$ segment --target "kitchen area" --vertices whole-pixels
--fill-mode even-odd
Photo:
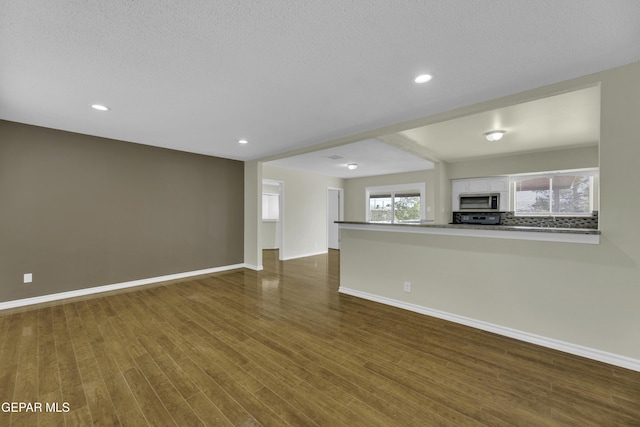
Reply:
[[[623,118],[640,112],[640,97],[629,97],[627,93],[640,85],[640,65],[636,64],[454,111],[420,127],[397,132],[403,138],[418,142],[416,151],[433,156],[435,167],[429,171],[347,180],[345,191],[345,220],[340,225],[340,292],[435,317],[623,367],[640,371],[640,346],[637,335],[638,311],[635,303],[640,297],[640,248],[638,230],[628,214],[630,208],[640,208],[628,195],[634,186],[627,178],[636,174],[640,148],[635,142],[640,136],[637,126]],[[366,220],[366,189],[373,186],[414,183],[426,183],[425,216],[418,222],[375,223]],[[539,123],[525,130],[507,126],[511,119],[521,117],[529,100],[542,100],[542,110],[550,108],[543,104],[559,94],[577,94],[575,105],[554,111],[558,121]],[[475,117],[489,111],[500,111],[492,117],[495,129],[506,130],[501,142],[480,142],[477,126],[471,126]],[[596,141],[584,137],[585,128],[566,126],[585,102],[583,95],[597,102],[588,122],[595,122]],[[566,145],[548,129],[551,122],[558,133],[581,134],[578,140]],[[446,132],[457,128],[461,143],[454,145]],[[525,136],[544,144],[536,149],[526,145]],[[520,145],[511,152],[499,152],[506,144]],[[500,106],[512,106],[511,110],[500,110]]]
[[[595,84],[577,90],[565,91],[553,95],[423,125],[379,138],[387,143],[432,161],[434,168],[420,172],[373,177],[368,180],[348,179],[345,219],[351,222],[373,222],[374,215],[361,209],[369,204],[369,194],[380,189],[393,190],[394,185],[406,188],[426,186],[427,190],[420,202],[425,205],[421,216],[410,221],[390,221],[398,224],[424,227],[482,229],[504,230],[534,232],[598,234],[600,187],[599,169],[600,163],[600,87]]]
[[[431,234],[444,234],[515,239],[561,241],[599,244],[598,211],[594,209],[598,194],[598,168],[569,171],[548,173],[523,176],[529,179],[520,179],[520,175],[508,176],[497,176],[451,180],[451,213],[450,222],[440,223],[431,220],[391,223],[359,221],[340,221],[342,229],[370,228],[389,231],[389,227],[411,227],[413,232]],[[531,180],[536,186],[527,185]],[[559,184],[565,182],[564,187]]]

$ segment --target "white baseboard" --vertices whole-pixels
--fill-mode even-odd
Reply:
[[[196,276],[243,268],[252,268],[246,264],[236,264],[200,270],[180,273],[113,284],[82,289],[28,298],[4,302],[0,302],[0,311],[2,310],[35,304],[82,296],[144,285]]]
[[[243,264],[244,267],[255,271],[261,271],[263,270],[263,266],[262,265],[258,266],[245,263],[246,264]]]
[[[284,257],[282,260],[283,261],[291,260],[301,258],[319,255],[327,254],[329,250],[325,250],[321,251],[312,253],[301,254],[293,256]]]
[[[640,372],[640,360],[635,359],[582,346],[505,327],[425,307],[344,287],[340,287],[339,292],[345,294],[373,301],[445,320],[479,329],[564,352],[632,370]]]

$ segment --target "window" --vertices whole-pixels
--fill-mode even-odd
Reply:
[[[409,184],[393,186],[375,187],[369,187],[366,189],[367,201],[367,221],[373,222],[390,223],[417,222],[425,218],[424,200],[425,186],[422,182],[414,184]]]
[[[514,211],[516,215],[590,215],[594,209],[594,183],[599,174],[597,169],[587,170],[559,172],[520,176],[512,176],[514,200]]]
[[[262,193],[262,219],[268,221],[277,221],[279,218],[279,195],[270,193]]]

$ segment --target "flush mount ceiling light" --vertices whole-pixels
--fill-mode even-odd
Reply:
[[[354,170],[358,168],[358,164],[356,163],[351,163],[347,164],[347,166],[349,170]]]
[[[495,131],[491,131],[484,133],[485,138],[489,141],[492,142],[499,141],[503,137],[506,132],[507,131],[501,130],[493,130]]]
[[[237,141],[240,144],[247,144],[248,142],[249,141],[245,139],[241,139]]]
[[[92,104],[91,107],[92,108],[99,111],[109,111],[110,109],[109,107],[99,104]]]
[[[414,78],[414,82],[420,84],[428,82],[432,79],[432,76],[428,74],[421,74],[423,75],[418,75],[418,76]]]

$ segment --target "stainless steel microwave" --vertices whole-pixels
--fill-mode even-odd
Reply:
[[[477,194],[459,194],[459,210],[468,212],[472,211],[477,212],[486,212],[499,211],[500,201],[500,193],[481,193]]]

